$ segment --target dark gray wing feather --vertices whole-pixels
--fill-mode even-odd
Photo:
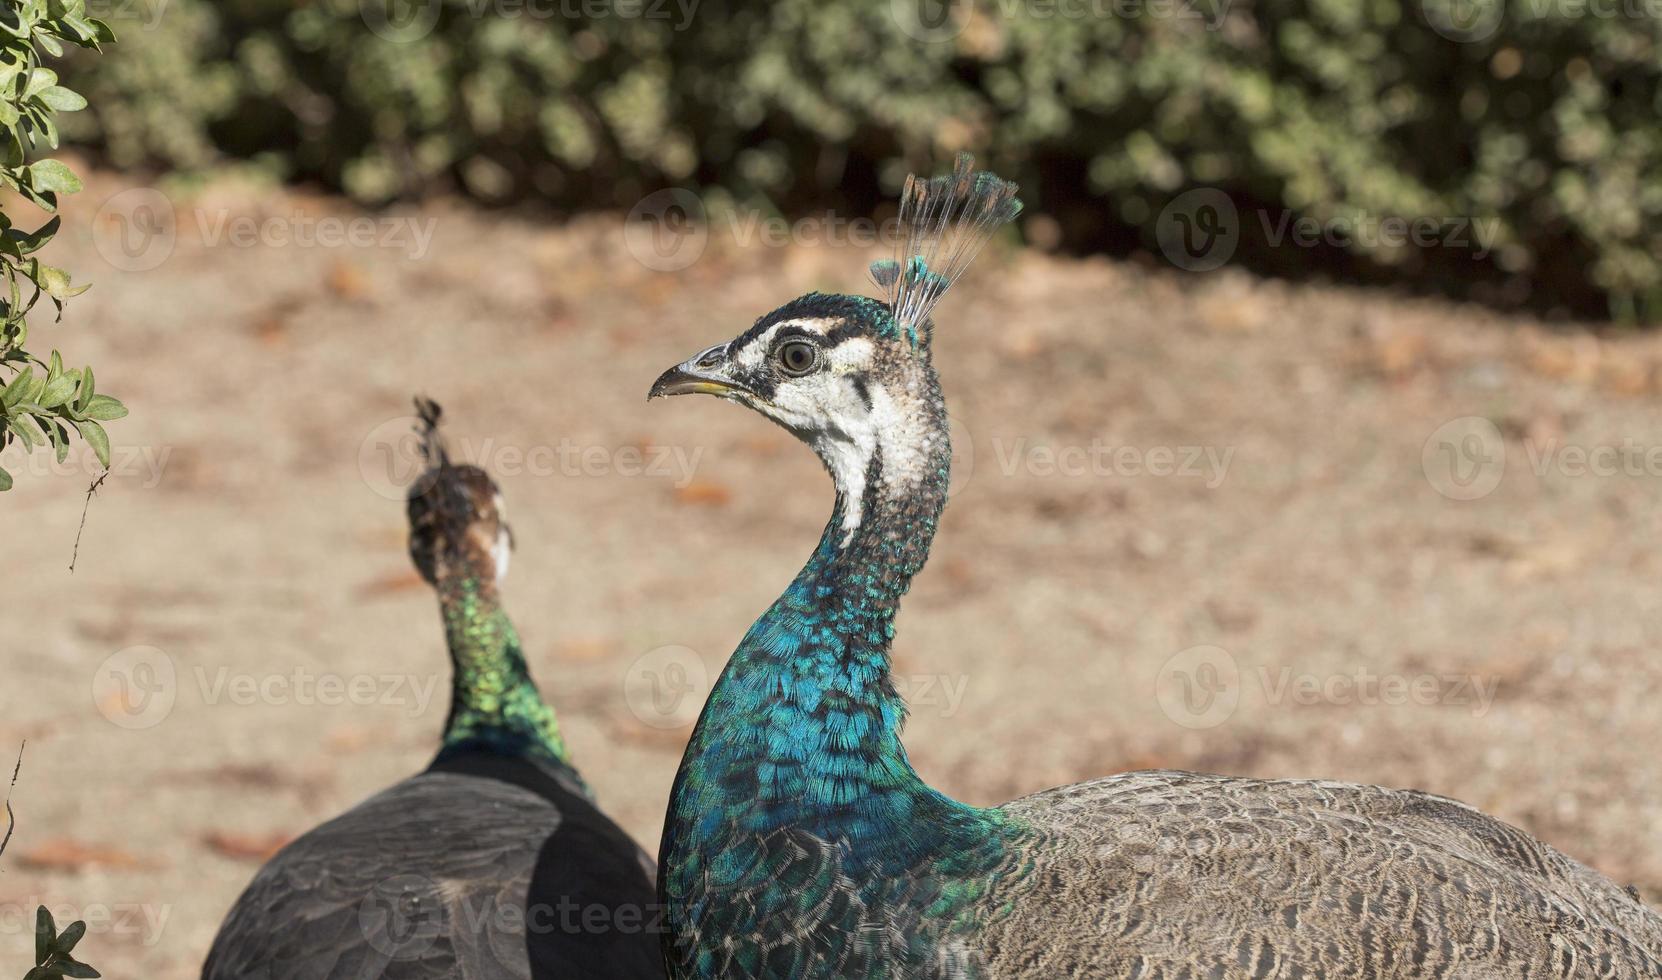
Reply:
[[[203,969],[204,980],[436,980],[530,978],[522,908],[541,845],[559,827],[561,815],[554,805],[536,794],[503,781],[430,771],[396,785],[292,842],[260,870],[224,921]]]

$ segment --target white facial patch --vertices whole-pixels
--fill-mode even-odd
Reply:
[[[492,548],[496,564],[496,580],[500,582],[504,579],[509,567],[512,549],[510,534],[505,526],[499,530],[497,541]]]
[[[878,353],[872,338],[855,336],[822,351],[826,362],[821,369],[799,378],[779,376],[770,400],[757,402],[753,406],[809,442],[829,470],[838,491],[843,545],[847,545],[863,520],[868,473],[875,454],[882,452],[883,493],[890,498],[912,491],[928,474],[937,450],[931,440],[945,437],[931,432],[927,417],[906,390],[893,391],[871,377]],[[786,321],[769,328],[736,354],[734,360],[748,370],[775,370],[765,361],[773,355],[773,340],[779,329],[794,327],[822,336],[844,322],[836,317]],[[864,391],[856,379],[864,377]]]
[[[778,332],[787,328],[797,328],[812,334],[823,336],[843,322],[840,318],[805,318],[782,321],[773,325],[748,343],[733,356],[734,363],[744,368],[753,370],[761,366],[771,352],[773,339]]]
[[[498,492],[492,498],[498,521],[498,532],[496,540],[492,544],[491,550],[496,566],[495,579],[500,582],[505,578],[510,562],[512,547],[512,539],[511,534],[504,520],[506,507],[504,497]]]

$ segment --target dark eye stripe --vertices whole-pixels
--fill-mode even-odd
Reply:
[[[862,402],[867,412],[872,411],[873,405],[868,385],[865,379],[859,375],[852,375],[851,380],[856,393]]]

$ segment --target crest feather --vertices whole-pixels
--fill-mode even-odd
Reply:
[[[923,179],[909,174],[898,206],[903,238],[896,259],[879,261],[870,266],[873,280],[884,294],[894,319],[914,346],[927,346],[930,313],[947,291],[964,273],[993,234],[1020,213],[1022,205],[1016,197],[1017,186],[987,171],[974,172],[972,155],[959,154],[952,174]]]

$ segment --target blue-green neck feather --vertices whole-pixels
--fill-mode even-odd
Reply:
[[[936,931],[968,928],[1004,855],[1010,829],[1000,813],[955,802],[927,786],[911,766],[899,737],[906,709],[890,678],[889,650],[900,600],[924,562],[944,503],[949,453],[942,414],[935,471],[910,493],[885,495],[878,461],[868,471],[860,525],[844,544],[843,498],[808,562],[784,593],[748,631],[723,672],[694,731],[672,792],[660,861],[660,891],[670,910],[669,954],[677,976],[788,975],[799,966],[786,943],[772,942],[809,915],[824,920],[824,909],[805,911],[829,885],[824,867],[805,871],[788,835],[806,834],[835,848],[835,878],[860,891],[860,909],[917,904],[919,895],[933,895],[909,913],[930,924],[900,942],[899,960],[918,963],[931,956]],[[919,874],[934,882],[921,890],[912,887]],[[851,919],[831,928],[858,929]]]

